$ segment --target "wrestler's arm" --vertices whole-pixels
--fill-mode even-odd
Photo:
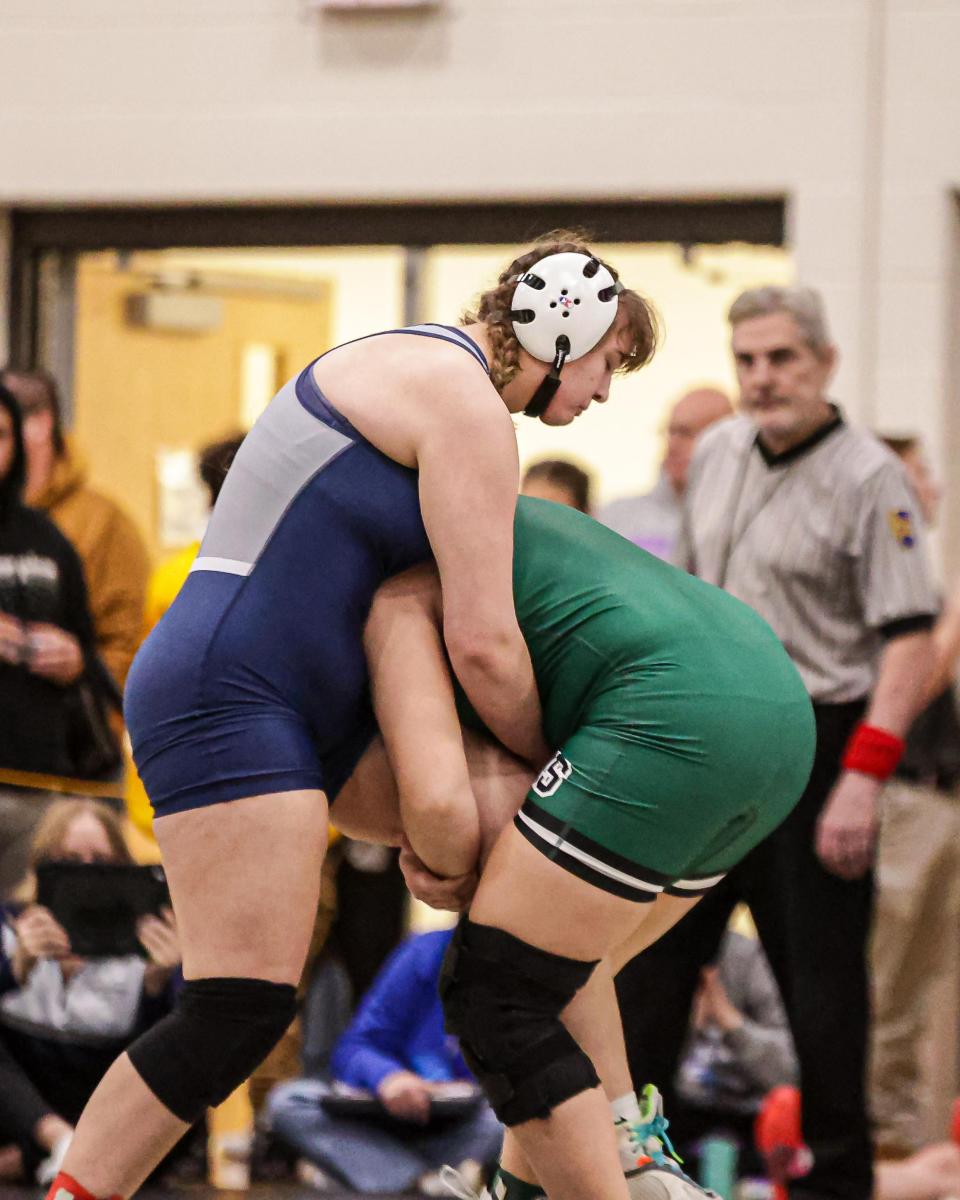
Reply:
[[[541,707],[530,656],[517,619],[513,591],[513,534],[520,465],[514,427],[506,408],[489,383],[474,367],[455,370],[439,362],[433,374],[422,373],[416,384],[416,402],[409,410],[418,474],[421,513],[442,584],[442,631],[450,663],[480,719],[498,741],[539,768],[550,757],[541,726]]]
[[[476,870],[480,852],[480,824],[477,801],[473,791],[441,632],[440,587],[434,567],[416,567],[385,583],[377,592],[364,635],[376,715],[396,782],[403,830],[418,858],[436,875],[459,878]]]

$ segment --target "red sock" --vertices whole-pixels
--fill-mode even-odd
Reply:
[[[71,1176],[61,1171],[53,1181],[46,1196],[46,1200],[99,1200],[86,1189]],[[124,1200],[121,1196],[113,1195],[106,1200]]]

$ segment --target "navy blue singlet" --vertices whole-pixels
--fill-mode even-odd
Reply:
[[[314,381],[311,365],[281,389],[244,440],[226,479],[187,582],[135,658],[126,686],[125,715],[139,772],[157,816],[253,795],[307,788],[323,789],[332,803],[376,731],[362,644],[363,627],[376,589],[387,578],[431,556],[419,506],[417,474],[378,451],[326,400]],[[488,371],[483,353],[460,329],[427,324],[388,332],[437,338],[462,347]]]

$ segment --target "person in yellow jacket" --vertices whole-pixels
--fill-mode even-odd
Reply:
[[[150,565],[146,545],[134,522],[115,501],[89,486],[84,459],[62,428],[62,410],[55,380],[45,371],[8,368],[0,371],[0,380],[13,394],[21,410],[27,459],[26,503],[45,511],[73,544],[82,560],[99,654],[121,689],[142,637],[144,604]]]
[[[200,545],[199,539],[173,552],[156,565],[150,576],[147,589],[143,636],[150,632],[171,605],[187,576]],[[200,477],[209,495],[209,506],[211,510],[216,502],[225,476],[245,435],[237,433],[203,446],[199,451],[197,466]]]

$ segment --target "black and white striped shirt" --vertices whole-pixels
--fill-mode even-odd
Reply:
[[[774,628],[801,674],[814,702],[839,703],[862,699],[871,692],[883,639],[930,625],[939,605],[930,577],[916,503],[900,461],[870,433],[848,426],[837,411],[836,418],[792,450],[773,456],[758,442],[756,425],[742,415],[717,423],[701,436],[692,462],[676,562],[700,577],[724,588],[754,608]]]

